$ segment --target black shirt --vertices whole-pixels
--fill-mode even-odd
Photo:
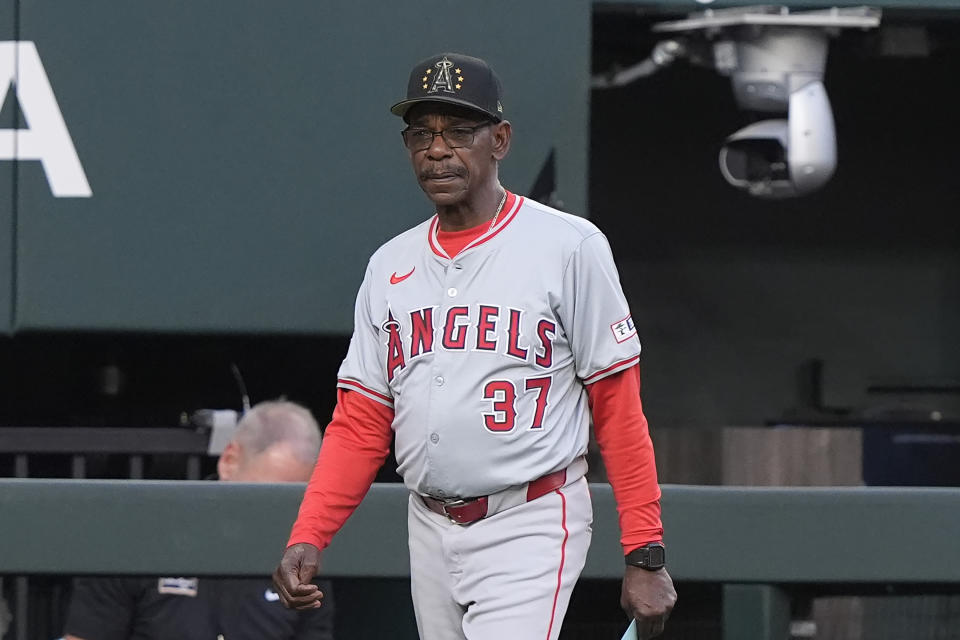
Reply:
[[[301,612],[285,609],[269,580],[256,578],[159,578],[118,577],[114,578],[77,578],[73,584],[73,592],[64,633],[88,640],[218,640],[222,635],[222,640],[333,640],[333,598],[329,582],[318,582],[325,596],[322,608]]]

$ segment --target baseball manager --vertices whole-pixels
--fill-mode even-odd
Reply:
[[[592,508],[585,475],[590,415],[617,502],[626,564],[620,604],[638,623],[639,638],[658,636],[677,598],[665,566],[655,461],[640,398],[640,345],[607,240],[593,224],[505,190],[498,180],[498,166],[509,151],[512,135],[496,74],[482,59],[447,52],[421,61],[411,71],[405,99],[390,109],[408,125],[401,133],[418,183],[435,208],[435,215],[383,245],[371,258],[356,301],[354,335],[338,376],[338,402],[285,553],[273,579],[285,604],[301,610],[320,606],[322,593],[312,582],[323,550],[363,498],[394,441],[399,472],[410,491],[408,517],[412,594],[420,637],[426,640],[556,640],[591,537]]]

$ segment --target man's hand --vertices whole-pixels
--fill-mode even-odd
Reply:
[[[320,608],[324,594],[311,582],[319,569],[320,550],[313,545],[306,543],[298,543],[287,548],[283,555],[280,564],[273,574],[273,581],[279,596],[286,607],[301,610]]]
[[[622,585],[621,606],[630,617],[637,620],[638,640],[647,640],[660,635],[677,599],[672,580],[666,570],[662,568],[656,571],[650,571],[639,567],[627,566]]]

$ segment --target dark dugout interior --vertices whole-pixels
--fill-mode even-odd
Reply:
[[[779,422],[805,408],[854,420],[878,416],[893,405],[927,416],[932,410],[956,419],[960,372],[960,230],[960,189],[956,176],[960,131],[956,118],[960,59],[960,25],[952,15],[886,10],[879,30],[847,30],[831,40],[824,82],[835,118],[838,158],[836,173],[823,189],[806,197],[773,201],[754,198],[726,184],[718,168],[718,153],[724,138],[760,117],[737,109],[728,78],[683,60],[622,88],[593,91],[591,109],[590,216],[609,236],[644,347],[645,400],[652,427],[758,425]],[[676,18],[610,3],[594,11],[593,72],[597,75],[641,61],[664,36],[650,32],[653,22]],[[809,390],[811,364],[819,373],[813,398]]]

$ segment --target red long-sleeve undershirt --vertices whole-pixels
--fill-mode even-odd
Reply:
[[[338,389],[337,402],[332,419],[326,428],[319,456],[306,490],[287,546],[305,541],[323,550],[366,495],[379,469],[389,454],[392,435],[393,409],[356,392]]]
[[[594,424],[594,431],[614,494],[618,509],[622,543],[625,554],[649,542],[662,540],[663,530],[660,515],[660,492],[655,464],[654,452],[641,402],[639,364],[626,370],[593,383],[586,387]]]
[[[392,436],[393,410],[358,393],[340,389],[333,418],[326,430],[319,458],[308,486],[288,543],[309,543],[324,549],[365,496],[378,470],[388,455]],[[588,385],[587,390],[594,421],[594,429],[618,506],[623,551],[627,553],[648,542],[660,540],[663,532],[660,517],[660,491],[657,481],[653,450],[641,404],[639,366],[634,367]]]

